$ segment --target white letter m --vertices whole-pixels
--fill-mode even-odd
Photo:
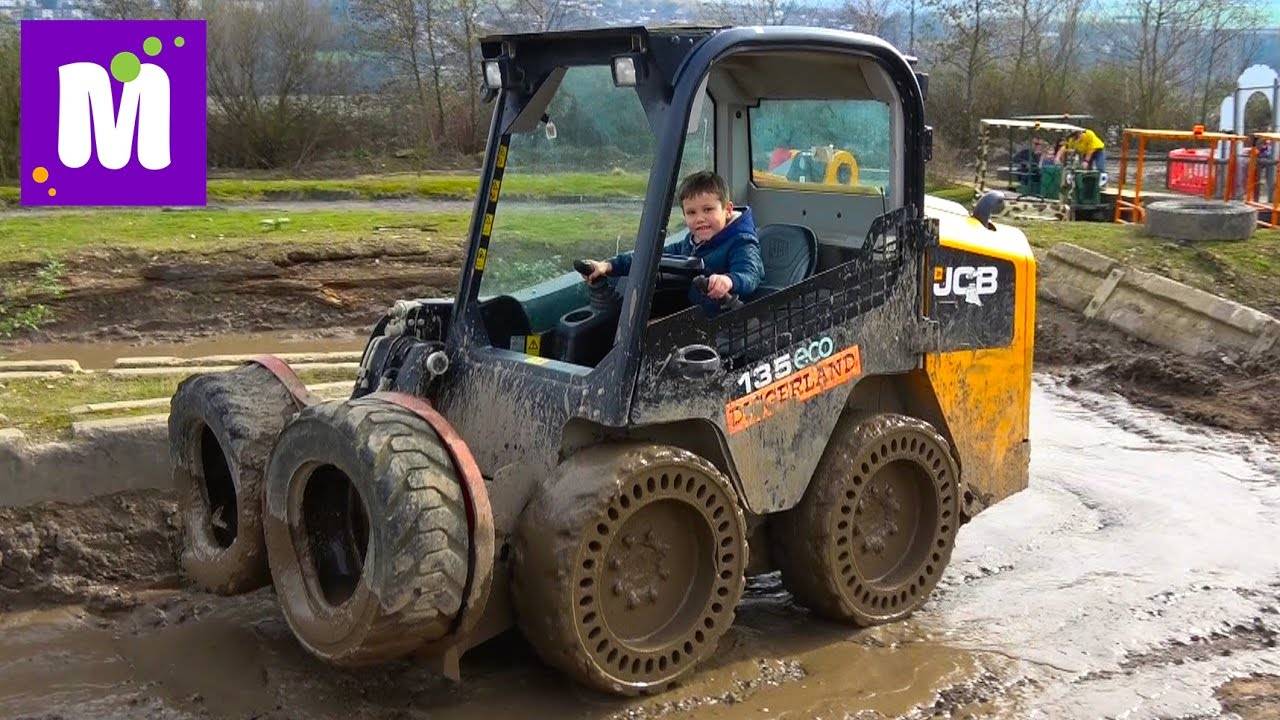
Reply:
[[[139,75],[132,81],[124,83],[118,119],[114,105],[111,82],[105,69],[96,63],[80,62],[59,66],[59,107],[58,156],[63,165],[70,168],[80,168],[87,164],[95,144],[100,164],[108,170],[121,170],[130,160],[136,123],[138,140],[137,151],[139,163],[148,170],[162,170],[170,165],[170,84],[168,74],[161,68],[152,64],[142,64]]]

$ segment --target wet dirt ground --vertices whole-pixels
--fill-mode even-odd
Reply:
[[[167,588],[161,571],[151,589],[109,575],[122,569],[81,564],[91,580],[60,579],[91,600],[86,604],[33,603],[20,582],[0,574],[1,600],[9,609],[0,619],[0,717],[67,718],[478,718],[505,717],[610,718],[872,718],[887,717],[1202,718],[1233,711],[1247,718],[1277,717],[1280,607],[1280,455],[1259,437],[1184,425],[1112,395],[1076,390],[1059,377],[1039,375],[1034,394],[1031,487],[983,513],[961,531],[951,565],[932,600],[907,623],[861,631],[816,620],[792,604],[774,577],[753,579],[735,624],[711,661],[681,687],[656,697],[622,701],[578,688],[542,665],[513,632],[475,650],[463,659],[464,685],[454,686],[413,662],[357,672],[332,669],[312,659],[293,641],[268,590],[229,600]],[[11,533],[0,534],[0,567],[28,562],[28,586],[56,576],[61,520],[38,514],[25,518],[40,540],[14,551]],[[102,549],[119,529],[106,524],[76,538],[89,553]],[[164,526],[163,497],[134,512]],[[117,544],[153,554],[126,532]],[[63,562],[61,572],[73,576],[82,566]]]

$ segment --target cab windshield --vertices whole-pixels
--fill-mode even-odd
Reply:
[[[481,296],[514,295],[521,301],[551,292],[563,284],[582,283],[572,266],[575,259],[603,260],[634,248],[650,169],[654,160],[654,139],[635,88],[615,86],[608,66],[569,67],[546,110],[546,122],[539,122],[534,131],[513,134],[480,285]],[[543,285],[553,280],[556,288]]]

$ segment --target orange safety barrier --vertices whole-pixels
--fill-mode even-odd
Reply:
[[[1209,188],[1209,167],[1211,160],[1210,150],[1203,148],[1180,148],[1168,152],[1168,188],[1180,192],[1196,195],[1203,195]]]
[[[1274,161],[1276,149],[1280,149],[1280,133],[1259,132],[1252,135],[1253,143],[1249,149],[1249,159],[1243,201],[1247,204],[1259,211],[1258,225],[1265,228],[1274,228],[1280,225],[1280,181],[1274,183],[1270,203],[1255,200],[1259,195],[1258,191],[1260,162],[1258,142],[1263,141],[1270,143],[1272,149],[1270,158]]]
[[[1224,197],[1232,197],[1235,193],[1235,178],[1236,158],[1234,144],[1247,139],[1240,135],[1204,131],[1200,125],[1193,130],[1187,131],[1127,128],[1122,131],[1119,175],[1113,221],[1124,224],[1141,223],[1146,219],[1142,193],[1147,142],[1155,140],[1165,140],[1189,143],[1203,143],[1208,145],[1209,160],[1203,194],[1207,198],[1212,198],[1217,184],[1217,165],[1214,159],[1219,155],[1218,150],[1222,143],[1227,143],[1227,171],[1224,186]],[[1136,141],[1136,167],[1132,198],[1126,198],[1125,189],[1130,143]]]

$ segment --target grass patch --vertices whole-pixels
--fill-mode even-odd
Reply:
[[[164,408],[156,408],[73,417],[68,410],[81,404],[171,397],[181,380],[190,374],[189,370],[175,368],[173,375],[139,378],[112,378],[103,373],[86,373],[45,380],[14,380],[0,381],[0,413],[9,419],[0,426],[20,428],[31,441],[42,441],[64,436],[70,429],[73,420],[113,418],[165,413]],[[308,370],[301,368],[298,374],[307,384],[354,380],[352,370]]]
[[[1239,242],[1224,241],[1187,244],[1147,236],[1137,227],[1109,223],[1024,221],[1012,223],[1021,227],[1034,246],[1046,248],[1060,242],[1069,242],[1101,253],[1131,266],[1164,275],[1198,288],[1274,313],[1280,306],[1276,290],[1280,287],[1280,231],[1259,229],[1251,240]]]
[[[967,207],[971,206],[974,200],[974,191],[972,187],[958,184],[950,184],[948,185],[939,185],[931,186],[926,188],[926,193],[940,198],[957,202]]]
[[[456,243],[466,234],[471,212],[424,213],[374,210],[314,210],[286,213],[270,213],[242,208],[231,210],[203,210],[160,212],[153,210],[73,210],[37,215],[18,215],[5,219],[5,242],[0,243],[0,262],[37,262],[43,259],[60,260],[77,251],[106,248],[203,253],[237,249],[346,242],[381,242],[396,236]],[[495,243],[512,237],[538,238],[555,245],[605,237],[612,248],[616,234],[627,232],[634,238],[634,210],[579,210],[566,205],[531,209],[511,207],[499,210]],[[275,222],[287,217],[288,223]]]
[[[20,194],[18,185],[0,185],[0,207],[11,206],[15,206],[19,204]]]
[[[21,331],[34,330],[54,319],[53,312],[43,303],[31,300],[32,297],[55,299],[61,296],[63,289],[61,283],[65,270],[65,264],[57,259],[48,259],[34,273],[22,278],[10,280],[0,280],[0,339],[8,338]]]
[[[245,202],[278,199],[339,199],[370,200],[416,198],[450,200],[472,200],[478,191],[479,173],[462,174],[365,176],[347,179],[212,179],[207,184],[209,202]],[[638,173],[565,173],[534,175],[524,175],[513,169],[501,188],[504,199],[543,199],[548,200],[585,198],[603,200],[643,197],[648,177]]]

